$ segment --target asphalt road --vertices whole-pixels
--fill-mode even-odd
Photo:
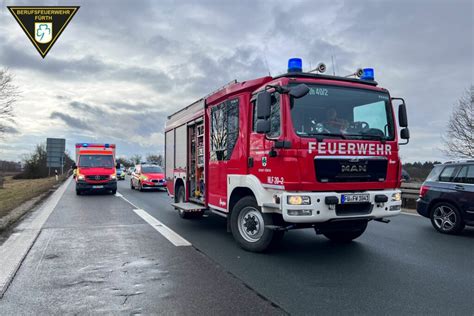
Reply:
[[[318,314],[447,314],[474,315],[474,230],[470,229],[460,236],[442,235],[434,231],[428,220],[417,216],[400,215],[387,224],[372,222],[362,237],[347,245],[336,245],[310,230],[295,230],[287,233],[279,248],[267,254],[250,253],[239,248],[227,231],[224,218],[211,214],[199,220],[182,220],[170,205],[170,199],[165,192],[140,192],[130,190],[128,179],[119,183],[119,192],[128,202],[120,197],[103,195],[75,196],[72,184],[58,204],[0,303],[0,314],[45,314],[102,312],[106,313],[215,314],[271,314],[288,313],[297,315]],[[134,212],[137,207],[144,210],[190,242],[191,247],[176,247],[161,235]]]
[[[250,287],[280,306],[290,314],[428,314],[432,315],[449,314],[474,315],[474,229],[466,230],[462,236],[443,235],[434,231],[428,219],[411,215],[398,215],[388,224],[372,221],[362,237],[347,245],[336,245],[309,229],[289,231],[278,248],[270,253],[262,254],[249,253],[241,249],[226,230],[225,219],[213,214],[199,220],[182,220],[173,208],[169,206],[170,200],[166,192],[142,192],[130,190],[128,179],[120,183],[119,191],[131,202],[147,211],[189,241],[198,249]]]

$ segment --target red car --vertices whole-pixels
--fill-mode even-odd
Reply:
[[[131,179],[130,184],[131,189],[137,189],[141,191],[148,189],[166,189],[166,185],[167,185],[163,169],[159,165],[144,164],[140,164],[135,166],[135,170],[133,171]]]

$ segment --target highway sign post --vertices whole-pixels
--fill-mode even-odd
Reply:
[[[65,159],[65,144],[66,140],[59,138],[47,138],[47,166],[49,170],[49,176],[51,168],[61,168],[61,174],[63,174],[63,171]]]

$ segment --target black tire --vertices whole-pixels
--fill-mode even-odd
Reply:
[[[176,201],[177,203],[181,203],[185,202],[185,191],[184,186],[180,185],[177,190],[176,199],[177,197]],[[192,214],[191,212],[187,212],[181,209],[176,208],[178,211],[179,216],[184,219],[187,219],[192,218]]]
[[[446,202],[441,202],[436,204],[431,208],[430,215],[431,222],[433,226],[438,232],[448,234],[458,234],[464,229],[465,225],[462,216],[457,207],[450,203]]]
[[[114,195],[115,195],[117,190],[111,190],[111,194]]]
[[[198,211],[197,211],[190,213],[192,214],[192,218],[198,219],[203,217],[204,213],[204,211],[202,210]]]
[[[144,192],[143,191],[142,183],[140,181],[138,184],[138,189],[140,192]]]
[[[77,189],[76,190],[76,195],[81,195],[82,193],[82,191]]]
[[[367,227],[367,222],[363,222],[361,223],[356,225],[352,228],[345,230],[332,231],[328,232],[323,232],[323,235],[330,240],[337,243],[348,243],[357,238],[361,236],[365,231]]]
[[[134,190],[135,188],[133,184],[132,178],[130,181],[130,186],[131,190]]]
[[[246,196],[238,201],[232,210],[230,219],[231,229],[234,238],[243,249],[253,252],[263,252],[270,248],[274,242],[281,238],[283,235],[265,227],[267,225],[273,225],[273,218],[272,214],[265,214],[261,212],[256,200],[253,196]]]

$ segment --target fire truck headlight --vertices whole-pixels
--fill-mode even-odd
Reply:
[[[401,201],[401,193],[399,192],[395,193],[393,193],[392,196],[391,200],[394,201]]]
[[[287,197],[287,203],[290,205],[309,205],[311,204],[311,200],[309,196],[292,195]]]
[[[77,175],[77,179],[80,180],[85,180],[85,176],[83,175],[79,175],[81,174]]]

